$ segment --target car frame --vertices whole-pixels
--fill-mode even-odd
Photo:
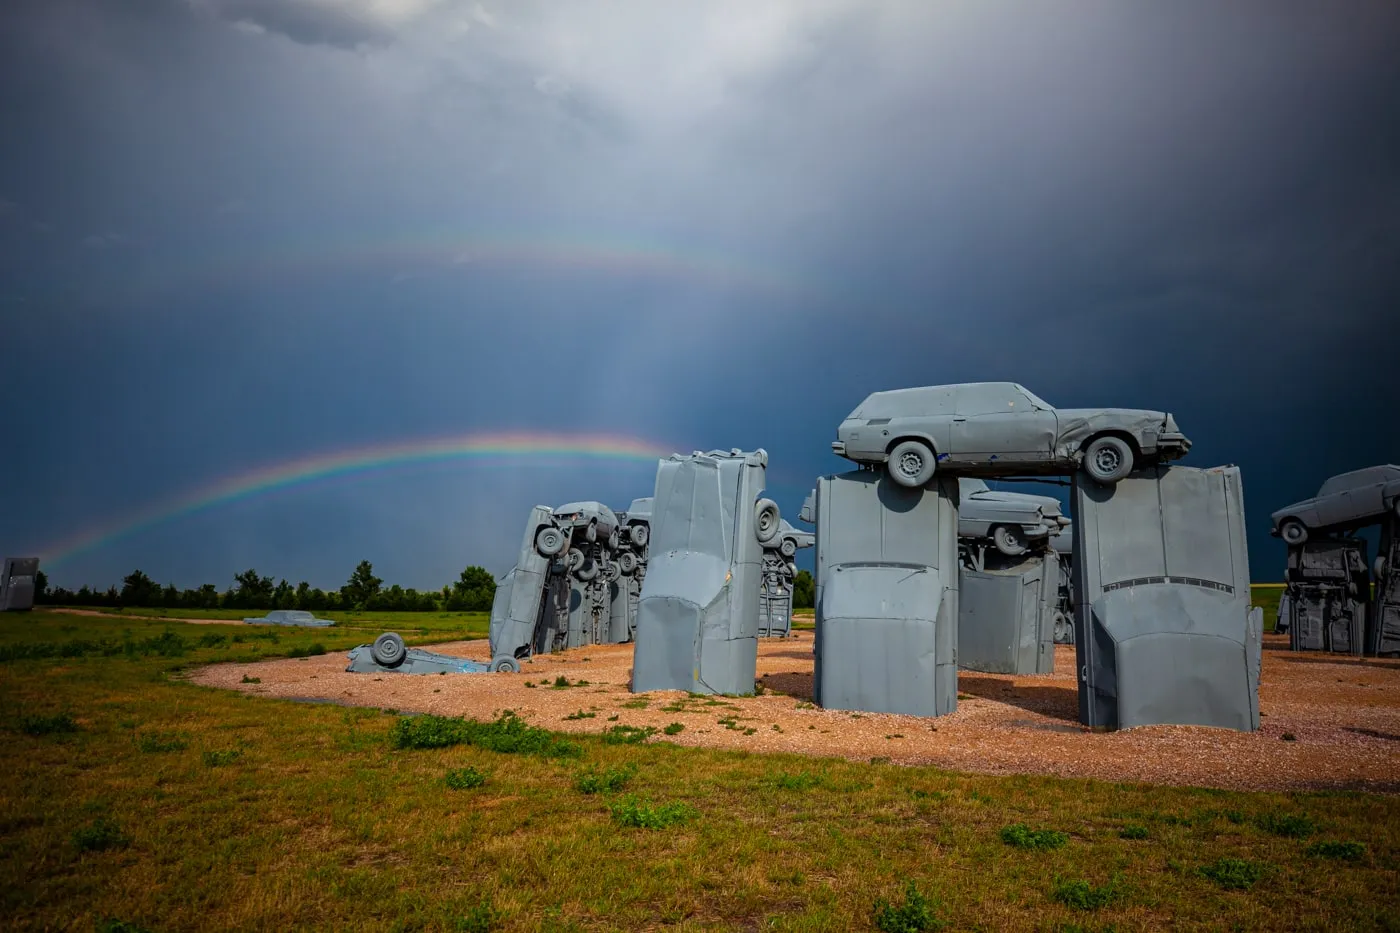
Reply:
[[[1192,445],[1168,412],[1131,409],[1056,409],[1016,382],[985,382],[891,390],[872,393],[839,425],[832,452],[874,469],[884,465],[893,481],[909,488],[927,485],[938,468],[961,475],[1061,475],[1083,469],[1091,479],[1112,486],[1135,469],[1184,456]]]
[[[1299,546],[1307,542],[1312,532],[1327,530],[1351,530],[1382,521],[1388,515],[1400,521],[1400,465],[1382,464],[1331,476],[1324,482],[1315,496],[1292,504],[1271,514],[1271,533],[1292,546]]]

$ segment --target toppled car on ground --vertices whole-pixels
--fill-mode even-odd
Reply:
[[[925,486],[941,466],[958,475],[1056,475],[1081,469],[1098,484],[1114,485],[1134,470],[1182,457],[1191,445],[1168,412],[1107,408],[1058,410],[1017,383],[987,382],[890,390],[872,393],[839,425],[832,452],[866,466],[884,465],[893,481],[908,488]]]
[[[1070,525],[1070,519],[1063,515],[1061,504],[1054,497],[1041,496],[990,489],[984,481],[976,478],[960,478],[959,539],[965,541],[990,541],[1001,554],[1010,557],[1024,555],[1033,543],[1043,543],[1051,536],[1058,535]]]
[[[1272,534],[1281,538],[1289,545],[1297,546],[1306,542],[1312,532],[1323,530],[1349,530],[1380,522],[1389,514],[1400,520],[1400,465],[1385,464],[1333,476],[1323,483],[1316,496],[1291,505],[1272,514]]]

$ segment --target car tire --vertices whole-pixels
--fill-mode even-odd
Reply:
[[[585,532],[585,538],[587,542],[591,544],[596,542],[598,534],[596,522],[590,522]]]
[[[520,665],[517,659],[507,655],[495,657],[489,665],[489,672],[510,673],[519,673],[520,669]]]
[[[1384,580],[1386,568],[1386,557],[1383,555],[1378,555],[1373,562],[1373,575],[1375,583],[1379,586]]]
[[[1280,523],[1280,536],[1285,543],[1291,546],[1300,546],[1306,543],[1309,537],[1307,527],[1299,520],[1295,518],[1289,518]]]
[[[616,552],[619,549],[621,542],[619,530],[615,529],[610,532],[607,543],[608,550]]]
[[[1086,448],[1083,464],[1083,469],[1090,478],[1103,485],[1113,485],[1130,474],[1134,465],[1134,458],[1132,449],[1128,442],[1118,436],[1108,435],[1094,439]]]
[[[649,540],[649,526],[645,524],[633,524],[630,529],[630,538],[634,546],[638,548],[645,548]]]
[[[406,656],[406,647],[401,637],[397,633],[390,632],[379,635],[372,644],[371,655],[374,661],[382,666],[391,668],[396,667],[402,663]]]
[[[1062,612],[1056,611],[1053,616],[1053,643],[1058,644],[1074,644],[1073,622]]]
[[[535,540],[536,548],[541,555],[547,557],[555,557],[564,550],[568,543],[568,537],[559,527],[545,526],[538,531]]]
[[[778,549],[780,554],[785,558],[790,559],[794,557],[798,549],[795,539],[789,537],[783,539],[780,544]]]
[[[633,574],[636,570],[638,566],[638,559],[636,555],[629,551],[619,555],[616,562],[620,575],[627,576]]]
[[[566,571],[572,573],[577,571],[584,565],[587,560],[586,555],[580,550],[575,548],[570,550],[567,554],[565,560]]]
[[[580,567],[574,572],[577,579],[581,581],[586,582],[593,580],[598,574],[599,569],[597,562],[591,559],[586,559]]]
[[[759,542],[765,544],[771,541],[778,533],[781,527],[780,509],[772,499],[762,498],[755,503],[755,534]]]
[[[936,459],[934,453],[927,444],[917,440],[906,440],[896,445],[890,452],[887,464],[887,471],[891,479],[897,484],[907,488],[921,488],[932,480],[936,470]]]
[[[992,538],[997,551],[1007,557],[1017,557],[1026,553],[1027,545],[1024,533],[1020,529],[1013,526],[999,525],[993,529]]]

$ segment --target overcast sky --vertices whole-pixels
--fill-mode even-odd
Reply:
[[[1023,3],[845,0],[619,2],[494,0],[10,0],[0,8],[0,387],[7,402],[0,551],[25,555],[227,476],[335,450],[483,430],[575,431],[630,435],[679,449],[766,447],[773,495],[792,519],[815,475],[845,468],[828,450],[837,424],[870,390],[1012,378],[1057,405],[1169,409],[1196,443],[1187,464],[1242,466],[1256,579],[1281,579],[1282,546],[1268,535],[1268,512],[1310,494],[1331,473],[1400,458],[1394,375],[1400,297],[1400,6],[1392,2]],[[227,585],[241,568],[336,587],[363,557],[388,581],[436,589],[472,562],[501,574],[511,563],[529,506],[596,497],[619,507],[652,488],[649,463],[466,462],[406,467],[287,489],[160,523],[48,568],[54,583],[109,585],[137,566],[162,582]]]

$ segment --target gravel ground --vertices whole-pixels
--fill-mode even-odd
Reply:
[[[1254,734],[1196,727],[1160,726],[1095,734],[1078,725],[1073,646],[1058,646],[1053,675],[1011,676],[962,672],[957,712],[937,719],[812,708],[812,633],[803,631],[790,638],[761,640],[758,669],[765,695],[736,699],[688,700],[683,711],[663,711],[687,695],[670,691],[634,696],[627,691],[633,646],[595,646],[527,661],[521,674],[445,675],[350,674],[342,652],[315,658],[212,665],[191,673],[193,682],[274,697],[326,700],[344,704],[483,718],[511,708],[534,724],[565,732],[596,732],[615,724],[662,727],[678,721],[686,727],[678,735],[657,737],[676,744],[889,761],[992,774],[1037,774],[1251,790],[1345,788],[1400,794],[1400,660],[1351,658],[1288,652],[1286,637],[1266,635],[1261,688],[1262,728]],[[434,646],[443,653],[484,661],[490,656],[485,639]],[[539,684],[561,676],[589,684],[562,689]],[[580,710],[594,712],[594,718],[565,719]],[[261,679],[259,684],[240,683],[244,675]]]

